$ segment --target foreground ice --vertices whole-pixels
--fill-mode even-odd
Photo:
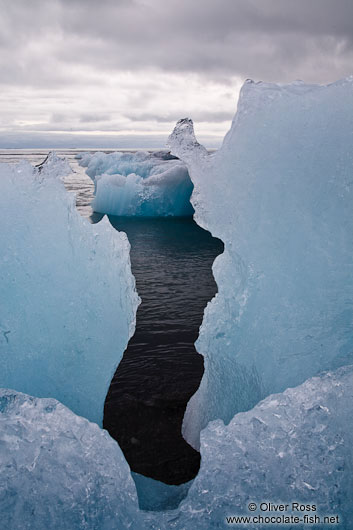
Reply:
[[[117,444],[107,433],[85,419],[77,416],[54,399],[39,399],[9,390],[0,390],[0,460],[1,470],[0,493],[0,511],[1,527],[13,530],[66,530],[87,529],[106,530],[136,528],[142,528],[138,511],[136,491],[128,466]]]
[[[323,370],[331,369],[353,362],[353,237],[352,193],[353,187],[352,125],[353,121],[353,77],[328,86],[312,86],[299,82],[286,86],[246,82],[242,90],[236,116],[220,150],[212,156],[196,141],[191,120],[180,120],[170,139],[171,151],[186,163],[195,187],[192,198],[197,222],[225,243],[225,253],[216,259],[214,270],[219,292],[207,309],[196,348],[205,356],[205,373],[200,387],[189,403],[184,422],[184,433],[190,443],[197,448],[199,432],[212,419],[221,418],[228,423],[235,413],[249,409],[263,397],[300,383]]]
[[[327,528],[323,525],[278,524],[274,525],[260,524],[257,519],[254,524],[226,525],[226,517],[241,514],[261,516],[298,515],[338,516],[339,524],[335,528],[350,530],[353,513],[352,501],[353,495],[352,465],[353,459],[353,425],[351,411],[353,392],[353,365],[323,376],[310,379],[300,386],[269,397],[248,412],[236,415],[229,425],[225,426],[221,420],[212,422],[201,434],[201,467],[187,498],[181,505],[178,511],[165,515],[163,519],[155,518],[153,528],[193,529],[230,528],[289,528],[293,529],[312,528]],[[289,504],[285,512],[258,510],[252,512],[247,509],[250,502],[255,502],[259,508],[261,502],[276,504]],[[316,505],[316,510],[292,510],[292,503]]]
[[[148,153],[144,152],[126,153],[115,152],[110,154],[100,153],[79,155],[81,165],[87,168],[86,172],[93,180],[95,184],[95,197],[92,205],[93,211],[120,216],[185,216],[193,214],[193,209],[190,203],[190,197],[193,187],[185,165],[165,152]]]
[[[299,515],[338,516],[340,525],[334,527],[349,530],[353,514],[351,501],[353,494],[352,468],[353,454],[353,435],[351,411],[353,380],[353,366],[309,380],[300,386],[269,397],[248,412],[238,414],[227,427],[219,420],[211,423],[201,434],[201,469],[179,509],[164,513],[143,513],[138,510],[136,491],[126,463],[118,446],[105,431],[77,416],[53,399],[37,399],[7,390],[0,391],[0,515],[3,526],[12,530],[34,529],[59,530],[64,529],[109,530],[124,529],[187,530],[229,528],[225,517],[235,515],[298,515],[292,508],[292,502],[317,506],[315,511],[300,511]],[[249,503],[289,504],[288,510],[284,513],[257,510],[251,513],[247,507]],[[244,528],[268,528],[272,526],[247,523]],[[300,525],[277,524],[276,528],[304,528]],[[156,488],[156,495],[155,502],[161,502]]]
[[[75,205],[75,198],[67,193],[59,177],[71,171],[67,163],[52,155],[41,168],[35,170],[27,162],[13,167],[1,163],[0,168],[2,224],[0,234],[0,386],[15,389],[40,397],[55,397],[75,412],[98,423],[102,423],[104,402],[111,379],[134,329],[135,315],[138,300],[129,261],[129,244],[125,235],[114,230],[106,219],[93,226],[78,214]]]

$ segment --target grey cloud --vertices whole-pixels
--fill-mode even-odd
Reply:
[[[71,115],[73,114],[68,114],[57,112],[52,114],[48,123],[45,127],[49,127],[53,128],[54,125],[57,126],[71,128],[70,123],[72,124],[73,119],[81,124],[95,124],[105,122],[109,122],[113,119],[110,115],[106,114],[101,114],[95,113],[93,114],[89,113],[85,113],[81,114],[76,118]],[[80,129],[82,131],[82,125]]]
[[[67,115],[59,113],[53,113],[49,121],[51,124],[64,123],[68,120],[69,117]]]
[[[15,129],[10,127],[8,128],[9,132],[31,132],[33,133],[46,131],[52,133],[60,133],[58,132],[68,133],[73,132],[84,133],[88,132],[93,133],[99,132],[101,128],[90,123],[88,124],[81,125],[75,120],[73,119],[62,122],[59,121],[55,122],[46,122],[27,125],[18,125]],[[133,128],[115,123],[104,127],[104,132],[108,133],[111,132],[116,133],[124,131],[125,133],[133,130]]]
[[[111,121],[112,117],[106,114],[83,114],[79,117],[79,121],[82,123],[91,123],[104,122]]]
[[[172,39],[189,37],[193,39],[212,40],[225,37],[234,32],[295,32],[315,34],[327,34],[352,36],[352,27],[353,5],[351,0],[296,0],[296,2],[283,0],[215,0],[195,0],[191,2],[176,0],[154,0],[143,2],[134,2],[112,3],[106,1],[93,3],[88,10],[86,0],[65,3],[71,16],[66,17],[65,24],[68,29],[80,30],[90,35],[104,35],[115,40],[121,36],[125,39],[154,42],[169,35]]]
[[[82,49],[83,60],[93,60],[104,68],[140,68],[144,66],[157,66],[169,71],[195,71],[212,75],[221,72],[234,75],[272,78],[274,80],[290,80],[294,77],[319,76],[318,81],[325,81],[324,76],[308,67],[308,62],[315,62],[318,56],[320,60],[324,48],[327,65],[326,79],[331,75],[344,75],[350,66],[351,56],[346,52],[352,48],[353,4],[350,0],[296,0],[296,2],[280,0],[196,0],[180,5],[180,1],[172,0],[168,2],[157,0],[138,6],[112,11],[96,8],[85,15],[77,11],[65,21],[67,31],[101,39],[95,50],[86,42],[88,57]],[[63,56],[68,60],[67,53],[63,49]],[[103,54],[104,47],[107,53]]]
[[[233,101],[241,79],[252,79],[286,83],[298,78],[310,82],[326,83],[353,73],[353,0],[64,0],[0,0],[0,110],[0,127],[15,138],[17,129],[26,143],[34,130],[48,131],[50,138],[59,138],[50,131],[62,131],[60,138],[72,139],[66,131],[125,131],[139,135],[142,130],[164,133],[170,125],[186,113],[202,125],[202,131],[211,130],[210,123],[214,123],[213,140],[231,119],[235,105]],[[190,84],[195,92],[183,99]]]
[[[125,114],[125,116],[131,120],[135,121],[144,122],[151,122],[155,121],[163,123],[175,123],[180,117],[180,113],[169,113],[161,115],[157,113],[137,113]],[[199,112],[190,110],[189,113],[193,120],[198,122],[215,123],[229,121],[232,119],[234,113],[229,112],[205,111]]]
[[[0,35],[6,35],[7,46],[11,43],[10,61],[21,63],[20,57],[36,54],[42,45],[42,58],[46,56],[46,42],[51,41],[51,56],[57,63],[78,65],[83,64],[98,70],[156,68],[173,72],[197,72],[207,76],[234,75],[278,81],[287,81],[298,77],[314,81],[323,82],[351,73],[353,46],[353,0],[233,0],[183,0],[147,0],[141,1],[117,0],[52,0],[16,1],[0,0],[7,9],[3,10]],[[17,73],[13,72],[15,82],[26,77]],[[38,77],[50,78],[50,74],[39,71]],[[315,63],[324,61],[327,67],[316,68]],[[40,55],[32,63],[32,70],[40,61]],[[22,67],[22,73],[27,73],[26,62]]]

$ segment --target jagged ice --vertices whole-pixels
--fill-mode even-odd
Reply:
[[[184,434],[193,447],[198,447],[199,432],[213,419],[222,418],[227,424],[237,412],[247,410],[267,395],[301,383],[310,376],[353,362],[353,214],[353,152],[352,148],[353,100],[353,77],[325,86],[309,85],[299,82],[289,85],[246,82],[241,92],[237,113],[220,150],[211,155],[196,141],[191,120],[180,120],[170,138],[171,152],[186,163],[195,188],[192,197],[197,222],[225,243],[225,252],[216,259],[213,269],[219,292],[207,307],[196,348],[205,358],[205,372],[199,389],[189,402],[184,421]]]
[[[139,301],[130,267],[129,244],[126,235],[113,229],[106,218],[94,226],[79,215],[75,205],[75,197],[66,191],[59,177],[71,171],[69,165],[52,154],[42,167],[34,169],[28,162],[12,166],[0,164],[2,227],[0,233],[0,386],[14,389],[39,397],[55,397],[75,412],[102,425],[105,397],[113,375],[134,330],[136,309]]]

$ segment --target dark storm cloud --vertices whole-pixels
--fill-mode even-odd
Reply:
[[[353,0],[167,0],[51,0],[1,0],[0,44],[3,48],[1,63],[4,81],[23,82],[41,79],[48,84],[54,76],[56,83],[65,82],[65,65],[91,67],[105,72],[127,69],[131,71],[158,68],[166,72],[196,72],[207,77],[232,76],[261,78],[276,81],[288,81],[299,77],[311,81],[325,82],[351,73],[353,46]],[[47,60],[49,56],[52,63],[52,72]]]

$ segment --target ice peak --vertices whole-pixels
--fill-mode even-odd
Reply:
[[[207,151],[197,140],[195,135],[193,121],[189,118],[184,118],[179,120],[178,121],[174,129],[168,139],[167,145],[171,150],[172,154],[186,161],[190,161],[196,156],[202,158],[208,155]]]
[[[68,162],[65,158],[59,157],[55,151],[50,151],[45,159],[39,164],[35,166],[36,170],[41,174],[45,174],[46,177],[60,178],[69,174],[73,172]]]

